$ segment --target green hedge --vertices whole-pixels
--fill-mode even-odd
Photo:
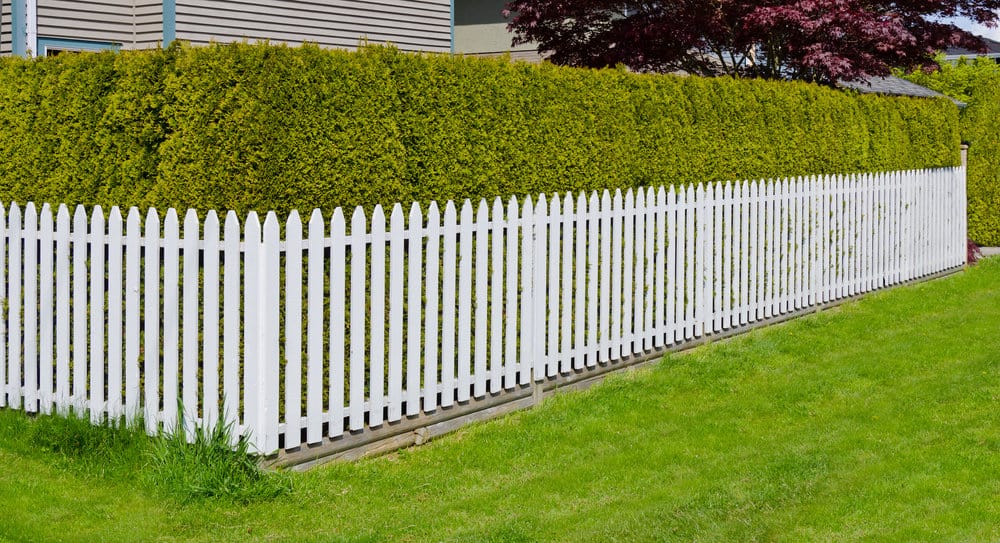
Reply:
[[[970,145],[968,153],[968,193],[969,237],[978,244],[986,246],[1000,246],[1000,120],[1000,66],[991,59],[984,58],[955,65],[941,61],[941,70],[930,74],[920,73],[909,75],[909,79],[964,101],[968,104],[961,112],[960,124],[961,136]]]
[[[287,210],[530,194],[546,192],[821,173],[909,169],[957,164],[959,139],[957,109],[947,101],[861,96],[808,84],[632,74],[616,70],[586,70],[494,60],[405,54],[391,48],[366,47],[355,53],[314,48],[237,44],[193,48],[176,45],[161,51],[67,55],[33,61],[0,59],[0,200],[238,210]]]

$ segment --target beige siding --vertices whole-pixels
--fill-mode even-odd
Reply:
[[[512,47],[512,34],[506,29],[508,21],[502,13],[507,0],[455,0],[455,25],[454,52],[472,56],[496,56],[509,53],[513,60],[540,61],[541,57],[533,43]]]
[[[12,21],[11,4],[10,0],[2,0],[0,3],[0,56],[12,53]]]
[[[265,40],[295,44],[307,41],[330,47],[354,48],[363,39],[373,42],[392,42],[404,50],[445,52],[450,50],[450,0],[336,0],[332,1],[250,0],[177,0],[177,39],[199,44],[211,41]]]
[[[115,43],[130,47],[134,41],[134,27],[133,0],[38,0],[38,37],[43,38],[61,38]]]
[[[162,32],[162,0],[135,0],[135,48],[154,48],[160,45],[163,37]]]

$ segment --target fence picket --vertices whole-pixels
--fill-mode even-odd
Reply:
[[[6,262],[8,261],[7,252],[11,247],[8,241],[9,233],[7,210],[0,204],[0,296],[7,300],[9,276],[7,272]],[[2,314],[2,309],[0,309],[0,339],[4,343],[0,343],[0,407],[7,407],[10,393],[7,373],[8,367],[7,353],[8,335],[6,320]]]
[[[198,411],[198,390],[199,386],[198,371],[200,363],[199,356],[199,314],[201,307],[199,296],[200,253],[199,248],[201,237],[200,226],[197,214],[192,208],[186,212],[183,224],[182,254],[183,268],[182,266],[183,299],[181,323],[182,329],[182,365],[180,377],[182,393],[182,410],[180,417],[184,424],[184,430],[189,439],[193,439]]]
[[[588,260],[587,245],[589,232],[587,218],[590,212],[587,207],[587,197],[585,192],[580,192],[577,199],[575,213],[575,226],[576,242],[574,250],[575,292],[573,315],[576,317],[573,326],[574,331],[573,356],[573,370],[582,370],[585,366],[585,359],[587,355],[587,319],[589,308],[587,301],[589,286],[587,281],[588,269]]]
[[[303,265],[302,224],[298,212],[293,210],[288,216],[285,229],[286,241],[285,257],[284,316],[284,377],[285,449],[295,449],[301,444],[302,421],[302,288],[303,284],[302,273]],[[217,342],[217,324],[211,323],[208,307],[218,308],[217,291],[217,221],[213,223],[214,213],[205,220],[205,260],[216,263],[212,268],[206,265],[205,280],[205,293],[206,307],[205,320],[206,338],[211,327]],[[216,353],[211,352],[210,343],[206,340],[205,351],[205,392],[206,422],[209,418],[208,406],[214,403],[209,399],[210,377],[215,374]],[[214,291],[208,286],[214,282]]]
[[[437,409],[438,388],[439,384],[438,376],[439,288],[440,236],[440,214],[437,204],[433,202],[428,207],[427,220],[426,272],[425,276],[426,292],[424,367],[424,412],[429,413]],[[382,363],[381,359],[372,356],[372,370],[374,375],[375,370],[374,365]],[[376,319],[373,311],[372,322],[383,322]],[[384,273],[383,268],[379,268],[380,278]],[[372,340],[374,346],[376,339],[374,334]],[[381,343],[381,335],[377,340]],[[375,295],[373,291],[373,305]]]
[[[264,345],[261,350],[259,399],[263,404],[260,408],[263,419],[260,426],[251,438],[257,436],[259,452],[269,455],[278,449],[279,439],[279,417],[280,343],[281,337],[279,311],[272,309],[267,311],[262,311],[260,317]],[[261,267],[263,273],[259,277],[259,296],[267,308],[280,308],[280,252],[279,247],[280,227],[275,212],[269,212],[266,217],[263,230],[262,251],[263,263]]]
[[[559,349],[560,305],[560,277],[562,226],[561,197],[557,194],[553,194],[549,202],[548,239],[547,253],[548,257],[547,268],[548,274],[545,280],[548,308],[545,318],[547,334],[545,362],[545,373],[547,377],[554,377],[557,373],[560,354]]]
[[[70,214],[66,205],[60,205],[56,217],[56,247],[55,262],[56,286],[55,301],[56,337],[55,341],[56,369],[56,385],[55,392],[57,412],[62,415],[67,414],[71,399],[70,376],[71,351],[70,344],[70,307],[71,303],[70,288],[72,277],[70,271],[70,255],[71,245]],[[6,237],[5,232],[0,238],[0,270],[4,269],[3,258]],[[5,227],[5,221],[0,206],[0,227]],[[0,322],[0,339],[6,340],[2,335],[5,331],[4,325]],[[4,349],[0,348],[0,374],[3,368],[2,355]],[[5,286],[0,283],[0,296],[5,290]],[[0,392],[0,406],[4,395]],[[4,382],[0,375],[0,383]]]
[[[399,421],[402,415],[403,387],[402,373],[403,365],[403,330],[404,232],[404,219],[401,205],[396,204],[390,215],[390,252],[389,303],[390,308],[389,327],[389,357],[387,366],[388,372],[388,422]]]
[[[144,322],[143,331],[144,337],[143,372],[144,390],[144,416],[147,432],[152,434],[159,430],[160,406],[160,335],[160,223],[156,210],[151,208],[147,213],[143,231],[145,244],[144,289]],[[76,226],[74,226],[74,269],[77,269]],[[76,287],[74,283],[74,314],[76,311]],[[76,397],[75,383],[78,378],[74,375],[73,397]],[[74,342],[76,345],[76,322],[74,318]],[[74,373],[77,361],[74,357]]]
[[[488,280],[489,274],[489,207],[485,200],[480,200],[476,212],[474,278],[474,360],[472,380],[474,389],[472,394],[476,398],[482,398],[487,392],[488,364],[489,358],[487,336],[489,328],[488,318],[489,298]]]
[[[511,390],[517,385],[518,351],[518,276],[520,269],[518,253],[520,231],[518,224],[520,220],[519,213],[519,205],[516,198],[511,197],[507,206],[506,261],[506,302],[504,367],[504,389]]]
[[[368,282],[367,255],[367,243],[365,239],[367,233],[367,220],[363,207],[357,207],[352,215],[350,230],[350,254],[349,313],[350,317],[348,385],[348,397],[349,427],[351,431],[361,430],[364,426],[364,408],[366,379],[365,358],[367,354],[366,333],[366,320],[368,313],[366,298]],[[408,405],[412,398],[407,397]]]
[[[621,341],[620,357],[633,355],[634,329],[633,297],[635,281],[634,247],[636,243],[635,230],[636,211],[635,198],[632,189],[628,189],[625,194],[625,200],[622,219],[623,265],[621,283],[622,296],[621,323]]]
[[[628,276],[631,284],[628,288],[632,293],[632,312],[626,316],[631,331],[628,342],[631,346],[626,354],[631,355],[641,353],[643,349],[642,333],[644,326],[643,320],[645,309],[645,244],[646,240],[645,217],[646,208],[645,191],[638,189],[635,195],[635,205],[633,213],[634,231],[629,238],[634,240],[634,255],[632,259],[633,273]]]
[[[342,209],[336,208],[330,220],[330,249],[329,274],[330,299],[329,348],[329,421],[328,436],[334,438],[343,435],[345,419],[344,399],[345,393],[345,345],[346,305],[345,295],[346,283],[346,224]],[[399,416],[399,379],[398,378],[395,399],[396,421]],[[402,213],[397,205],[398,214],[394,210],[394,218],[401,223]],[[248,246],[249,248],[250,229],[248,224],[247,230]],[[390,418],[393,413],[393,404],[390,400]],[[401,234],[401,227],[392,230]],[[257,217],[250,215],[254,222]],[[249,251],[247,255],[249,261],[251,256]]]
[[[52,414],[54,383],[54,305],[54,228],[52,211],[49,204],[42,204],[39,220],[39,322],[39,387],[40,412],[44,414]]]
[[[125,280],[125,353],[124,365],[125,385],[125,399],[124,414],[127,422],[133,423],[140,412],[140,369],[139,365],[140,353],[140,321],[141,263],[142,259],[140,242],[141,234],[141,219],[138,209],[134,207],[129,209],[126,221],[125,262],[126,269]],[[59,302],[58,290],[60,282],[57,276],[57,309]],[[57,338],[59,324],[57,316]],[[57,255],[57,270],[59,260]],[[57,346],[57,361],[59,356]]]
[[[172,433],[179,430],[177,423],[179,395],[179,315],[180,305],[179,292],[180,238],[178,217],[175,209],[168,209],[164,222],[163,257],[163,338],[162,342],[163,352],[163,391],[162,422],[165,431]],[[252,314],[248,298],[248,313],[256,316],[261,312],[254,306]],[[251,353],[259,353],[259,347],[255,344],[247,350]],[[260,423],[259,419],[253,418],[253,428]],[[252,333],[254,337],[259,337],[255,328]]]
[[[307,371],[306,410],[307,416],[306,441],[310,444],[320,443],[322,437],[323,411],[323,382],[324,356],[323,347],[324,325],[325,241],[325,222],[320,210],[314,210],[309,221],[308,261],[307,360]],[[233,238],[231,234],[238,236],[238,227],[235,223],[234,216],[230,214],[226,222],[226,273],[225,277],[226,303],[226,350],[229,351],[230,339],[238,334],[238,329],[229,329],[231,311],[238,311],[238,305],[231,307],[230,286],[238,281],[238,276],[231,279],[230,268],[231,259],[237,266],[239,254],[234,250],[233,244],[239,240]],[[226,390],[230,391],[230,356],[226,354]]]
[[[421,385],[421,325],[423,318],[422,310],[423,254],[423,239],[421,232],[423,225],[422,211],[418,203],[414,203],[411,207],[408,221],[409,239],[407,255],[408,273],[406,288],[407,297],[406,322],[406,415],[413,416],[420,413]],[[360,362],[363,369],[363,358]],[[363,335],[360,340],[364,340]]]
[[[460,213],[459,234],[458,318],[457,351],[456,369],[457,373],[457,385],[456,398],[458,402],[466,402],[471,398],[472,346],[472,297],[474,237],[473,208],[471,201],[465,200]]]
[[[123,296],[123,223],[119,208],[114,206],[109,213],[108,224],[107,296],[107,351],[107,415],[110,420],[117,421],[122,417],[123,369]]]
[[[502,391],[503,371],[503,353],[504,349],[503,336],[503,327],[504,255],[504,208],[502,200],[495,198],[492,209],[492,226],[490,232],[492,244],[490,255],[490,261],[492,265],[490,284],[490,342],[489,373],[489,392],[494,394]]]
[[[572,305],[574,299],[573,266],[573,255],[575,231],[575,216],[572,195],[566,194],[563,205],[561,280],[559,284],[561,293],[561,318],[558,371],[563,374],[569,373],[572,368],[572,324],[574,317],[574,309]]]
[[[240,312],[241,292],[241,258],[240,243],[242,235],[240,223],[234,211],[228,211],[224,225],[223,316],[223,420],[236,429],[240,425],[241,418],[240,404],[243,396],[240,377],[240,335],[242,318]],[[234,440],[239,436],[231,436]],[[147,291],[147,296],[153,295]]]
[[[202,406],[203,426],[210,429],[217,425],[219,418],[219,342],[220,334],[219,319],[221,299],[219,295],[219,248],[220,234],[218,216],[213,209],[207,213],[204,223],[203,290],[203,320],[202,363],[203,380],[202,393]]]
[[[598,259],[598,249],[601,242],[601,233],[600,228],[602,212],[601,202],[597,192],[593,191],[589,197],[588,216],[585,227],[587,231],[587,290],[586,297],[587,317],[586,321],[587,331],[586,345],[587,349],[585,362],[588,368],[596,367],[599,357],[600,348],[598,332],[599,326],[598,309],[601,280],[601,270],[602,262],[608,259]]]
[[[616,360],[621,356],[622,332],[622,324],[623,302],[622,298],[623,248],[624,207],[623,195],[620,190],[616,190],[613,198],[611,210],[612,217],[611,232],[611,300],[609,308],[611,312],[611,330],[610,334],[611,360]]]
[[[457,329],[456,324],[456,275],[457,227],[456,210],[454,204],[450,201],[446,204],[442,231],[443,235],[442,284],[441,369],[441,407],[452,407],[455,397],[455,338]]]
[[[24,281],[23,300],[23,392],[24,410],[29,413],[37,412],[38,346],[37,340],[38,322],[37,310],[38,304],[38,286],[37,263],[38,220],[37,211],[33,203],[28,203],[25,208],[24,223],[22,233],[24,257],[23,262],[23,277]]]
[[[600,271],[599,300],[599,321],[600,325],[598,338],[600,343],[596,358],[598,362],[605,362],[609,360],[610,351],[612,343],[611,328],[612,271],[612,264],[615,259],[612,252],[613,228],[613,217],[614,209],[610,193],[606,189],[601,196],[599,211],[600,225],[599,229],[600,243]]]
[[[21,322],[22,282],[22,244],[23,226],[20,208],[16,203],[11,205],[8,220],[7,242],[9,250],[7,283],[8,323],[6,352],[8,364],[7,377],[7,402],[9,407],[20,409],[22,405],[22,352],[23,340]],[[82,394],[86,394],[86,383],[81,383],[80,389]],[[86,345],[86,335],[80,345]],[[86,315],[84,311],[82,319],[86,322]],[[86,293],[86,282],[82,291]],[[87,302],[84,293],[84,307]]]
[[[532,287],[534,280],[534,205],[530,196],[524,199],[521,215],[521,267],[522,297],[520,307],[520,347],[518,383],[523,386],[531,383],[533,373],[534,341],[534,294]]]

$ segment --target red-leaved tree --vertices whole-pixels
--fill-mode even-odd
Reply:
[[[673,0],[666,2],[634,0],[515,0],[507,2],[504,14],[509,17],[508,29],[514,33],[513,44],[537,43],[540,52],[557,64],[592,67],[602,67],[623,64],[634,70],[660,72],[683,71],[695,74],[798,79],[825,83],[886,75],[895,67],[910,68],[929,64],[935,52],[953,45],[983,51],[980,39],[940,19],[962,15],[987,26],[996,26],[1000,0]]]

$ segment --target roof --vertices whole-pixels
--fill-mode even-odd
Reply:
[[[979,36],[988,50],[985,53],[976,51],[969,50],[964,48],[956,47],[949,48],[944,51],[946,58],[950,59],[962,56],[970,57],[983,56],[1000,56],[1000,42],[999,42],[986,38]]]
[[[950,99],[960,107],[965,107],[965,103],[928,88],[895,76],[886,77],[870,77],[864,80],[851,82],[839,81],[837,86],[856,90],[862,93],[878,94],[898,96],[907,96],[931,98],[942,97]]]

